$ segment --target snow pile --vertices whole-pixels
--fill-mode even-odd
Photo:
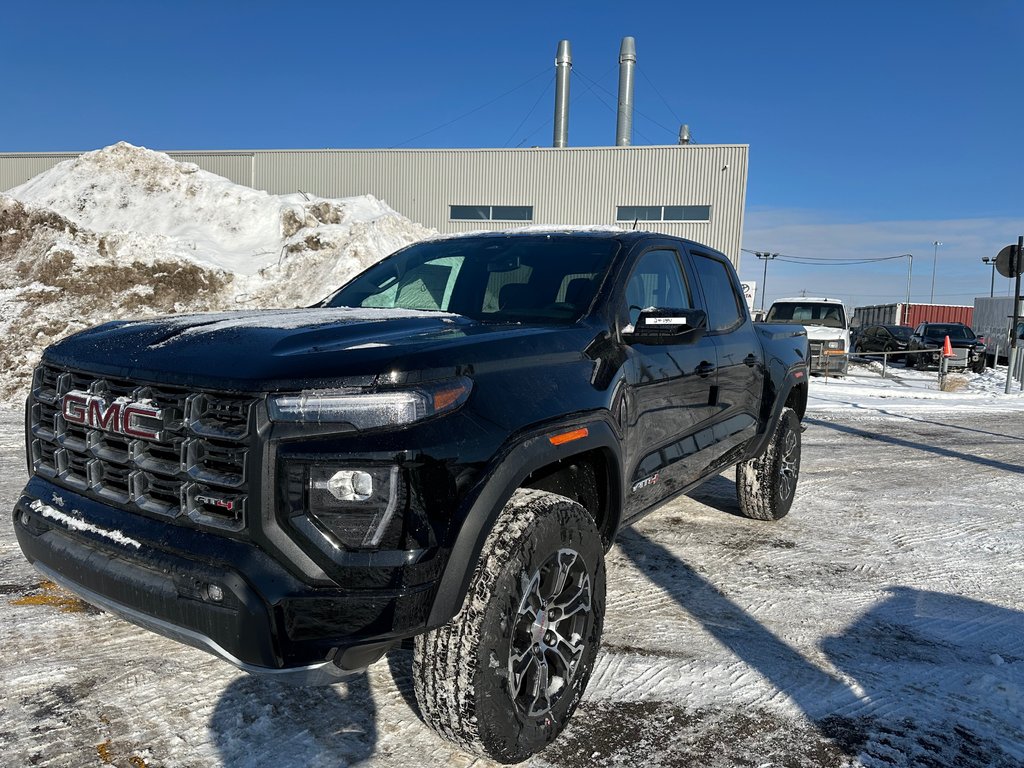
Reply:
[[[0,402],[19,402],[43,347],[70,333],[112,319],[225,309],[305,306],[320,299],[356,273],[391,252],[435,233],[401,216],[373,196],[333,200],[300,194],[277,196],[242,186],[167,155],[122,143],[63,162],[0,197]]]

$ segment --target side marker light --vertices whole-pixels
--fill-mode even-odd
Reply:
[[[558,446],[566,443],[585,438],[589,435],[589,428],[580,428],[572,431],[562,433],[549,437],[549,442],[553,445]]]

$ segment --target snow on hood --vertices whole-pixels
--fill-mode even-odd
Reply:
[[[807,332],[808,339],[812,341],[828,341],[842,339],[846,337],[848,333],[847,329],[816,325],[806,325],[805,328]]]
[[[42,349],[59,338],[108,320],[221,310],[283,308],[312,305],[362,270],[397,249],[437,233],[411,221],[370,195],[335,200],[300,194],[278,196],[243,186],[163,154],[122,142],[60,163],[0,197],[0,404],[19,405]]]

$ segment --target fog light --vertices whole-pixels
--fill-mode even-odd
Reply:
[[[222,588],[220,586],[213,584],[208,584],[206,590],[209,600],[213,602],[222,602],[224,595]]]
[[[312,487],[321,490],[326,489],[335,499],[346,502],[365,501],[373,495],[373,479],[369,473],[359,470],[339,470],[326,480],[313,480]]]
[[[381,546],[383,541],[393,547],[401,534],[401,525],[390,525],[396,518],[396,512],[404,505],[401,489],[400,471],[397,466],[364,466],[359,469],[325,465],[313,465],[308,468],[307,485],[308,490],[303,507],[297,508],[296,513],[312,518],[339,543],[351,549]],[[296,516],[296,526],[317,538],[314,533]]]

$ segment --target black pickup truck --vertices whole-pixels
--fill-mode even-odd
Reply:
[[[213,652],[243,669],[293,682],[331,683],[364,669],[403,640],[413,644],[415,689],[424,718],[442,737],[503,762],[519,761],[554,740],[580,701],[598,651],[605,609],[604,554],[624,525],[734,465],[740,509],[748,516],[771,521],[789,512],[799,473],[801,424],[807,398],[807,339],[801,327],[751,323],[734,269],[725,256],[696,243],[647,232],[490,233],[433,240],[408,247],[369,268],[314,308],[111,322],[71,336],[48,348],[35,374],[25,416],[29,480],[12,514],[21,550],[46,576],[91,602],[152,630]]]

